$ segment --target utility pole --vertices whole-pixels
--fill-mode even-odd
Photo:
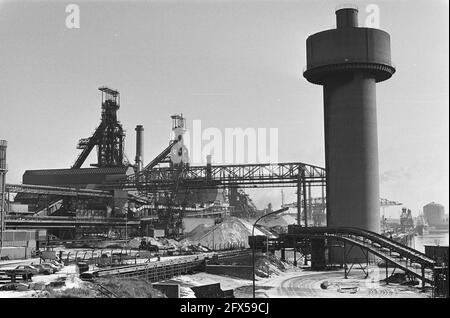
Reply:
[[[307,207],[307,199],[306,180],[305,171],[306,170],[302,169],[301,174],[302,187],[303,201],[303,208],[305,220],[304,219],[305,223],[304,224],[306,228],[308,226],[307,213],[308,208]]]
[[[297,187],[297,225],[301,226],[301,171],[298,172]]]
[[[127,239],[128,235],[127,232],[127,223],[128,215],[128,211],[126,211],[125,218],[125,244],[127,244]]]

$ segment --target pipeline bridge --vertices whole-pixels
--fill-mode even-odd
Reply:
[[[210,165],[202,166],[158,167],[142,171],[138,174],[129,176],[127,179],[111,182],[103,185],[106,189],[119,187],[125,189],[136,190],[143,192],[152,193],[156,191],[167,190],[172,190],[176,184],[180,188],[199,189],[220,188],[237,187],[241,188],[270,187],[291,187],[306,184],[310,186],[325,186],[326,180],[326,176],[325,169],[320,167],[303,163],[284,163],[272,164],[268,163],[265,164]]]

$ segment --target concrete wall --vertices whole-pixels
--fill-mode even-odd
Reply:
[[[6,256],[10,259],[25,259],[31,257],[32,253],[36,251],[37,244],[37,240],[45,240],[46,236],[46,230],[5,230],[4,235],[3,248],[0,255],[2,257],[6,257]]]
[[[0,254],[1,257],[7,257],[11,260],[22,259],[30,258],[32,254],[35,250],[35,248],[27,247],[18,247],[4,246],[1,251]]]
[[[35,230],[6,230],[3,237],[5,242],[6,241],[23,241],[34,240],[38,239],[39,235],[39,232]]]
[[[228,257],[223,259],[220,259],[220,264],[223,265],[245,265],[249,266],[252,265],[252,256],[250,252],[249,254],[245,255],[240,255],[232,257]]]
[[[206,265],[206,269],[205,270],[207,273],[219,275],[224,275],[241,278],[246,279],[252,279],[253,272],[252,270],[252,266],[244,265]]]
[[[36,240],[30,240],[26,241],[7,241],[3,242],[3,246],[6,247],[25,247],[36,248]]]
[[[29,210],[29,208],[27,204],[9,203],[8,206],[9,212],[16,213],[30,213]]]

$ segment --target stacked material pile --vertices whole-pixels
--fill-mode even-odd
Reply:
[[[269,253],[263,256],[261,255],[258,256],[256,262],[256,275],[260,277],[270,277],[277,276],[288,269],[292,269],[294,267],[288,263],[282,261],[275,256]]]
[[[159,239],[158,239],[151,237],[137,237],[128,242],[127,246],[130,248],[138,249],[141,245],[141,242],[144,241],[148,244],[150,244],[154,246],[156,246],[160,249],[169,248],[169,245],[168,247],[167,242],[163,242]]]
[[[192,244],[191,242],[184,240],[180,242],[173,239],[162,238],[144,237],[137,237],[129,241],[127,245],[128,247],[133,249],[137,249],[141,246],[141,242],[144,241],[148,244],[155,246],[157,246],[159,251],[167,250],[185,252],[191,251],[194,252],[209,252],[209,249],[206,248],[197,244]]]
[[[238,246],[243,247],[249,247],[248,242],[248,237],[252,235],[252,230],[253,224],[240,218],[232,217],[226,219],[221,223],[214,226],[207,226],[203,224],[197,226],[194,230],[187,234],[185,239],[182,241],[189,242],[195,245],[200,244],[209,248],[224,249]],[[265,235],[266,233],[255,227],[254,235]]]

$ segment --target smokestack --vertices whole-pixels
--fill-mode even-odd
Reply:
[[[5,184],[7,168],[6,163],[6,158],[7,140],[0,140],[0,256],[1,254],[1,249],[3,246],[4,220],[5,214]]]
[[[3,173],[1,172],[6,171],[6,155],[7,141],[5,140],[0,140],[0,173]]]
[[[141,172],[143,165],[143,133],[144,129],[142,125],[137,125],[135,129],[136,133],[136,151],[135,164],[137,172]]]
[[[210,154],[206,156],[207,164],[206,163],[207,171],[206,169],[207,176],[206,174],[207,179],[211,179],[211,163],[212,159],[211,161],[212,156]]]
[[[339,9],[335,12],[336,16],[336,22],[337,28],[350,27],[358,27],[358,9],[349,7],[350,8],[345,8]]]

